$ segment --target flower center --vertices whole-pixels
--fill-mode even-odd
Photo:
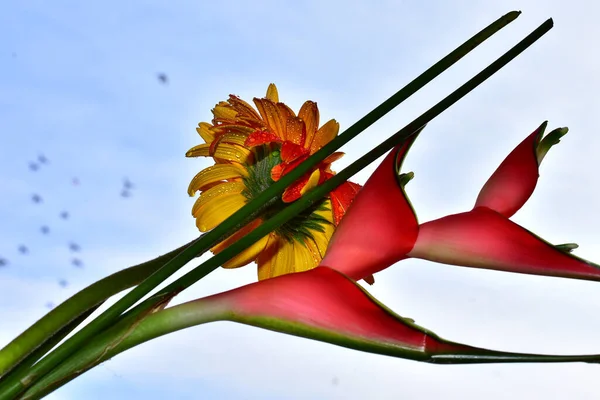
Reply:
[[[248,171],[248,176],[243,178],[246,189],[242,193],[248,200],[252,200],[274,183],[271,177],[271,171],[276,165],[281,164],[280,145],[272,143],[269,145],[263,145],[252,147],[255,154],[255,162],[251,165],[247,167]],[[329,210],[325,204],[326,198],[312,205],[275,230],[276,233],[290,241],[298,241],[304,245],[307,238],[315,239],[311,231],[324,232],[326,224],[331,224],[331,222],[317,213],[321,211]],[[265,220],[268,219],[285,208],[289,204],[284,202],[280,197],[267,202],[262,210],[261,215]]]

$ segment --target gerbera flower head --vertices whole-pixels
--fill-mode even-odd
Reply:
[[[188,190],[190,197],[201,192],[192,209],[198,229],[203,232],[213,229],[280,178],[288,173],[338,135],[339,124],[333,119],[319,127],[319,112],[316,102],[306,100],[297,114],[280,100],[275,84],[269,84],[265,98],[253,98],[256,109],[235,95],[230,95],[228,100],[219,102],[212,111],[214,117],[212,123],[200,122],[197,131],[205,143],[195,146],[186,153],[187,157],[211,157],[215,164],[199,172],[191,181]],[[224,264],[224,268],[237,268],[253,262],[257,262],[259,279],[312,269],[319,264],[324,255],[333,232],[360,187],[357,183],[347,182],[330,193],[328,197],[310,207]],[[336,151],[287,188],[281,197],[267,204],[259,216],[240,230],[211,249],[216,254],[257,227],[263,222],[303,195],[335,174],[330,165],[344,154]]]

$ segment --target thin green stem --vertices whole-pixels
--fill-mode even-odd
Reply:
[[[100,306],[98,305],[87,310],[53,334],[50,338],[46,340],[39,346],[19,362],[6,376],[8,378],[12,375],[17,375],[26,373],[26,370],[32,366],[38,360],[55,346],[88,317]]]
[[[31,365],[41,358],[46,352],[35,351],[46,342],[52,340],[53,336],[60,332],[66,335],[79,325],[71,323],[80,316],[97,307],[110,297],[141,282],[180,252],[190,243],[147,262],[117,272],[86,287],[56,307],[22,333],[7,345],[0,350],[0,377],[5,378],[10,371],[18,366],[26,357]],[[65,333],[66,326],[71,328]],[[51,349],[54,345],[47,349]]]
[[[268,201],[282,194],[285,189],[330,154],[349,141],[432,80],[488,38],[518,17],[519,12],[511,12],[502,17],[460,46],[361,119],[274,184],[214,229],[202,236],[127,294],[102,314],[32,367],[26,379],[20,376],[3,382],[0,386],[0,400],[12,398],[50,371],[99,332],[114,323],[120,315],[197,255],[204,252],[251,220]]]

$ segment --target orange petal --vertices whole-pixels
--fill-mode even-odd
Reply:
[[[245,117],[254,119],[259,120],[260,116],[248,103],[238,97],[234,95],[230,95],[228,101],[237,113],[236,117]]]
[[[282,196],[282,200],[286,203],[288,203],[296,200],[302,196],[302,189],[308,184],[309,180],[312,175],[311,173],[307,173],[296,181],[285,190]]]
[[[268,99],[261,99],[255,98],[253,100],[258,109],[260,114],[262,118],[266,123],[269,128],[282,139],[285,141],[286,121],[281,118],[280,111],[272,101]]]
[[[330,120],[321,127],[314,136],[310,145],[310,154],[313,154],[336,137],[339,131],[339,123],[333,119]]]
[[[335,224],[337,226],[346,212],[353,200],[356,195],[362,187],[361,185],[351,182],[347,181],[333,190],[330,194],[331,201]]]
[[[275,166],[274,166],[271,171],[271,179],[276,182],[277,181],[280,179],[283,173],[283,170],[285,166],[284,164],[279,164]]]
[[[281,142],[281,139],[276,135],[268,131],[262,130],[257,130],[248,136],[244,144],[247,147],[253,147],[264,144],[275,142]]]
[[[319,125],[319,111],[316,103],[312,101],[306,101],[302,106],[298,114],[299,117],[304,121],[306,128],[306,140],[304,146],[308,150]]]
[[[323,165],[328,167],[329,165],[338,160],[342,158],[342,157],[346,154],[342,152],[334,152],[323,160],[321,163]]]
[[[289,117],[287,120],[287,140],[295,144],[300,146],[304,146],[306,139],[306,127],[304,122],[301,118],[297,117]]]
[[[278,102],[276,105],[280,112],[283,121],[287,121],[288,118],[292,117],[296,117],[296,115],[294,111],[284,103]]]
[[[281,159],[284,163],[288,164],[298,159],[303,156],[307,156],[308,152],[301,146],[297,144],[293,143],[289,141],[284,141],[281,150]]]

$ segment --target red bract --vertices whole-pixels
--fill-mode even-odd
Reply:
[[[321,264],[342,272],[356,280],[362,279],[391,265],[404,258],[412,248],[417,237],[418,223],[411,205],[404,191],[404,184],[411,178],[413,174],[398,174],[405,156],[418,134],[416,132],[403,146],[398,146],[391,151],[355,197],[347,212],[334,233],[325,256]]]
[[[401,317],[384,306],[372,297],[353,280],[336,271],[326,267],[318,267],[312,270],[285,275],[266,280],[168,309],[157,314],[166,313],[165,319],[173,326],[188,326],[194,324],[196,312],[200,317],[200,321],[224,319],[303,337],[314,339],[358,350],[427,362],[449,364],[503,362],[571,362],[575,361],[598,362],[600,355],[558,356],[502,352],[484,349],[444,340],[434,333],[415,324],[413,320]],[[216,317],[206,318],[207,310],[218,310]],[[186,323],[181,324],[179,318]]]
[[[591,280],[600,280],[600,266],[568,253],[577,245],[571,244],[555,246],[507,219],[522,206],[531,195],[537,183],[539,164],[549,149],[567,132],[566,128],[556,129],[543,138],[545,122],[513,150],[485,184],[472,211],[448,216],[416,226],[417,222],[401,182],[394,178],[408,175],[398,174],[399,167],[409,147],[410,142],[389,154],[356,197],[330,242],[330,246],[321,264],[340,270],[355,279],[361,279],[385,268],[404,258],[413,257],[447,264],[531,274]]]

